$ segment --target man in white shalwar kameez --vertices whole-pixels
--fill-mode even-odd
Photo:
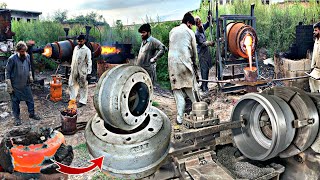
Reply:
[[[197,87],[195,67],[197,53],[196,40],[194,32],[191,29],[195,22],[194,17],[189,13],[185,13],[184,17],[180,26],[174,28],[170,31],[169,38],[169,47],[168,60],[169,76],[173,92],[177,107],[177,124],[182,124],[184,110],[186,105],[185,98],[188,96],[192,102],[199,101],[199,95]]]
[[[310,74],[309,83],[311,92],[318,92],[319,94],[320,86],[320,80],[315,80],[320,78],[320,22],[314,24],[314,35],[315,41],[313,51],[311,66],[311,70],[312,70]]]
[[[82,106],[86,105],[88,96],[88,87],[87,74],[91,74],[92,68],[91,51],[85,44],[85,36],[83,35],[79,35],[77,39],[78,40],[78,44],[74,49],[72,59],[71,67],[71,71],[69,79],[70,99],[70,100],[78,98],[77,97],[78,92],[79,90],[80,97],[78,105],[78,107],[82,107]]]

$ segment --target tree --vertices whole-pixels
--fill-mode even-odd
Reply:
[[[0,8],[6,9],[7,5],[5,2],[1,2],[3,3],[0,3]]]
[[[54,12],[53,19],[54,21],[62,23],[67,21],[67,15],[68,11],[66,10],[58,10]]]
[[[85,15],[82,15],[76,16],[68,21],[70,23],[78,23],[82,24],[89,25],[91,24],[95,26],[100,25],[107,25],[106,21],[105,20],[102,15],[100,15],[97,13],[92,11],[92,12],[89,13]]]

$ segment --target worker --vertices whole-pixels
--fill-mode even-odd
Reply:
[[[150,24],[146,23],[148,24],[143,24],[138,30],[138,31],[141,35],[142,41],[140,49],[136,63],[136,65],[140,66],[146,70],[150,76],[153,84],[155,83],[156,79],[156,61],[160,58],[162,57],[165,52],[166,47],[160,41],[155,38],[151,36],[151,28]]]
[[[20,116],[20,101],[25,101],[27,105],[29,114],[29,118],[36,120],[40,120],[41,118],[35,114],[34,105],[34,101],[30,85],[33,81],[32,73],[31,68],[30,56],[26,53],[27,49],[26,43],[20,40],[15,47],[16,53],[10,56],[7,63],[6,68],[5,74],[7,87],[7,92],[10,94],[12,103],[12,109],[14,120],[14,125],[19,127],[22,123]]]
[[[207,41],[206,34],[205,36],[205,31],[210,25],[210,23],[211,15],[208,15],[207,19],[208,21],[204,24],[202,24],[201,18],[198,16],[195,17],[196,28],[195,37],[196,35],[197,49],[200,67],[201,77],[204,80],[208,80],[209,72],[210,69],[213,65],[210,53],[208,46],[213,46],[215,42],[211,41]],[[200,88],[203,92],[208,92],[208,82],[202,82]]]
[[[80,34],[77,38],[78,44],[74,49],[72,57],[71,70],[69,81],[70,96],[70,100],[76,99],[79,91],[80,97],[78,105],[79,108],[86,105],[87,104],[88,94],[88,84],[87,77],[90,73],[91,75],[92,67],[91,52],[89,48],[85,45],[86,40],[84,35]]]
[[[311,74],[310,72],[311,77],[309,79],[309,83],[311,92],[319,92],[320,88],[320,80],[316,80],[320,78],[320,22],[319,22],[313,25],[314,32],[314,36],[315,40],[313,50],[311,65]]]
[[[195,22],[194,18],[191,13],[186,13],[183,18],[181,25],[172,29],[169,34],[169,46],[168,61],[169,75],[171,86],[175,100],[177,108],[177,124],[182,124],[183,115],[185,108],[186,103],[185,98],[188,97],[192,102],[199,101],[199,96],[197,86],[196,77],[196,60],[197,54],[195,33],[191,29]]]

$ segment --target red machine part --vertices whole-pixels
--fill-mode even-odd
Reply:
[[[24,173],[40,173],[41,168],[44,161],[49,159],[53,157],[59,148],[62,144],[65,144],[65,140],[63,134],[57,131],[55,131],[52,138],[49,138],[48,140],[41,144],[32,144],[28,146],[18,145],[17,145],[12,142],[13,147],[10,150],[13,161],[14,169],[16,171]]]

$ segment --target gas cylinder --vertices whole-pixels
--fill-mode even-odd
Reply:
[[[52,81],[50,83],[50,100],[54,102],[56,102],[62,100],[62,80],[61,82],[62,78],[61,75],[52,75],[51,78],[52,76]]]

